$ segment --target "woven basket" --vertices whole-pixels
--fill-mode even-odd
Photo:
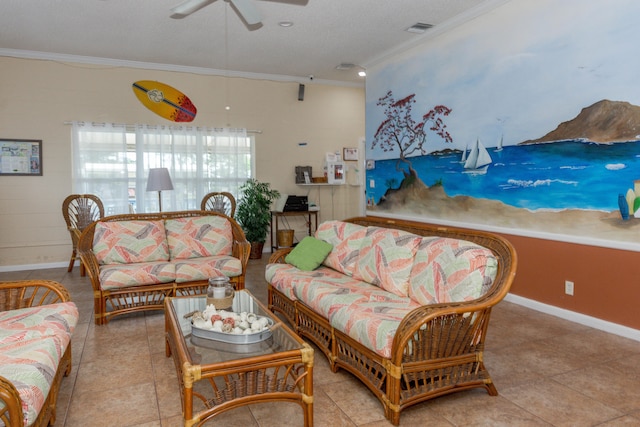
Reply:
[[[231,295],[227,297],[219,299],[217,298],[213,298],[207,297],[207,305],[209,305],[213,304],[217,310],[226,309],[230,308],[232,305],[235,293],[235,291],[233,291]]]
[[[277,239],[278,247],[289,247],[293,246],[293,243],[295,231],[291,229],[285,229],[281,230],[277,230]]]

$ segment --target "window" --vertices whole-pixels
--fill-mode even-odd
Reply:
[[[135,211],[140,212],[157,212],[159,208],[157,192],[149,193],[145,191],[149,168],[165,167],[169,169],[175,190],[162,193],[163,210],[180,210],[199,209],[203,196],[212,191],[227,191],[238,196],[240,186],[254,175],[254,137],[246,135],[245,130],[136,125],[132,126],[74,122],[72,129],[73,151],[73,178],[74,192],[96,194],[103,202],[108,215]]]

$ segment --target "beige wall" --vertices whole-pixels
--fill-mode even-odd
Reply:
[[[143,107],[134,96],[130,85],[136,80],[157,80],[175,87],[187,94],[198,108],[198,115],[192,124],[197,126],[240,127],[262,131],[256,135],[256,172],[258,180],[269,181],[273,187],[286,194],[309,195],[311,200],[318,200],[320,207],[320,220],[342,219],[359,214],[361,187],[346,185],[332,190],[328,188],[312,189],[295,185],[295,165],[311,165],[315,175],[321,175],[324,153],[357,146],[364,133],[364,89],[306,82],[304,101],[298,101],[298,83],[212,76],[196,74],[0,57],[0,138],[43,139],[43,176],[24,177],[0,176],[0,268],[67,262],[71,251],[70,239],[61,213],[62,200],[72,192],[70,126],[63,124],[72,120],[122,123],[171,124]],[[230,113],[225,112],[226,93],[229,93]],[[353,168],[349,171],[351,182],[356,182]],[[297,229],[305,226],[294,221],[292,227]],[[308,142],[305,147],[298,146],[298,142]]]

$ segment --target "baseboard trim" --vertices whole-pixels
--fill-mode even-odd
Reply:
[[[504,300],[530,308],[534,310],[548,314],[590,327],[637,341],[640,341],[640,330],[635,329],[586,315],[546,304],[509,293]]]
[[[37,264],[17,265],[0,266],[0,273],[5,272],[9,272],[29,270],[39,270],[44,269],[57,268],[68,267],[68,262],[58,262],[54,263],[41,263]],[[79,266],[79,262],[77,260],[74,266]]]

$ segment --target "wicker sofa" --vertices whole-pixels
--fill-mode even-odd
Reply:
[[[89,225],[81,234],[78,244],[78,250],[85,266],[94,291],[94,312],[96,325],[105,324],[115,316],[133,312],[151,310],[162,310],[165,296],[205,294],[209,278],[223,275],[228,277],[236,289],[243,289],[250,248],[243,231],[235,220],[216,211],[189,211],[116,215],[106,217]]]
[[[314,342],[327,357],[333,371],[343,368],[361,380],[383,404],[386,418],[395,425],[399,424],[401,411],[405,408],[434,397],[476,387],[484,387],[490,395],[497,395],[497,391],[483,362],[483,351],[491,310],[508,292],[515,275],[517,256],[509,241],[491,233],[434,226],[416,222],[370,217],[361,217],[340,221],[323,222],[314,237],[330,244],[330,252],[318,268],[302,270],[290,263],[296,248],[283,248],[272,255],[266,268],[269,308],[285,317],[301,335]]]
[[[13,427],[24,426],[46,426],[55,424],[57,396],[63,376],[68,376],[71,369],[71,338],[78,320],[78,311],[67,290],[57,282],[38,280],[0,283],[0,425]]]

